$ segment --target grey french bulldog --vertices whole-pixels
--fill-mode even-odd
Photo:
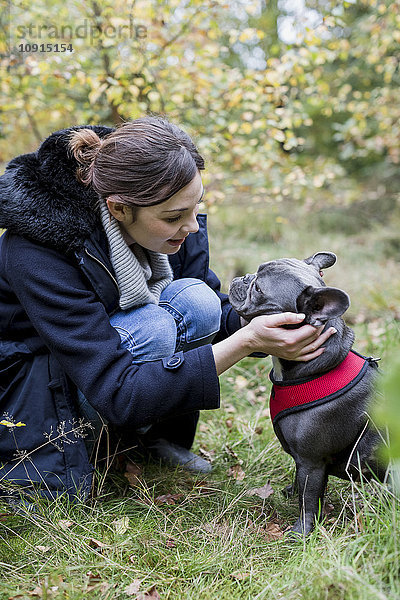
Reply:
[[[326,341],[324,353],[309,362],[296,362],[273,357],[273,370],[270,375],[273,385],[270,404],[274,430],[285,451],[294,458],[296,465],[296,484],[287,488],[298,488],[300,515],[291,530],[292,535],[306,535],[313,530],[316,519],[320,517],[328,475],[350,480],[359,480],[361,476],[369,478],[373,475],[382,480],[387,469],[372,456],[380,440],[380,433],[369,424],[369,410],[377,367],[375,359],[365,358],[351,350],[355,335],[340,317],[351,304],[348,295],[340,289],[326,286],[322,278],[322,270],[336,263],[336,255],[330,252],[319,252],[304,260],[283,258],[261,264],[255,274],[234,278],[229,289],[230,303],[247,322],[257,316],[286,312],[305,313],[305,319],[299,326],[306,324],[336,328],[337,332]]]

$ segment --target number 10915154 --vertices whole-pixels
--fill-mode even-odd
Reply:
[[[35,43],[22,43],[18,45],[18,50],[21,52],[56,52],[60,53],[65,52],[73,52],[73,48],[72,44],[62,43],[43,43],[39,44]]]

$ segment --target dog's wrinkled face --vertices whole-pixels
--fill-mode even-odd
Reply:
[[[322,269],[332,266],[336,260],[336,256],[332,253],[322,251],[303,261],[292,258],[285,258],[268,262],[261,264],[256,273],[236,278],[232,281],[229,292],[230,301],[234,309],[244,318],[248,320],[260,315],[266,315],[287,312],[304,312],[306,316],[306,322],[316,326],[322,324],[332,317],[343,313],[349,307],[349,297],[343,292],[335,288],[326,288],[322,278]]]

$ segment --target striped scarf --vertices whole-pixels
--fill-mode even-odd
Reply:
[[[106,204],[102,202],[100,206],[102,224],[108,239],[110,251],[110,258],[114,269],[120,292],[119,306],[123,310],[147,304],[158,304],[161,292],[168,284],[172,282],[173,276],[167,255],[144,249],[136,243],[135,248],[135,253],[129,248],[122,235],[119,223],[110,213]]]

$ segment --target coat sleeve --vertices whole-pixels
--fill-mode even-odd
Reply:
[[[121,347],[119,335],[111,325],[104,307],[88,287],[84,277],[74,263],[60,253],[11,234],[5,256],[7,276],[10,284],[38,334],[51,353],[55,356],[66,373],[95,409],[114,425],[137,428],[172,416],[203,409],[219,408],[219,385],[211,346],[207,345],[187,352],[174,354],[174,360],[165,359],[134,366],[129,352]]]

